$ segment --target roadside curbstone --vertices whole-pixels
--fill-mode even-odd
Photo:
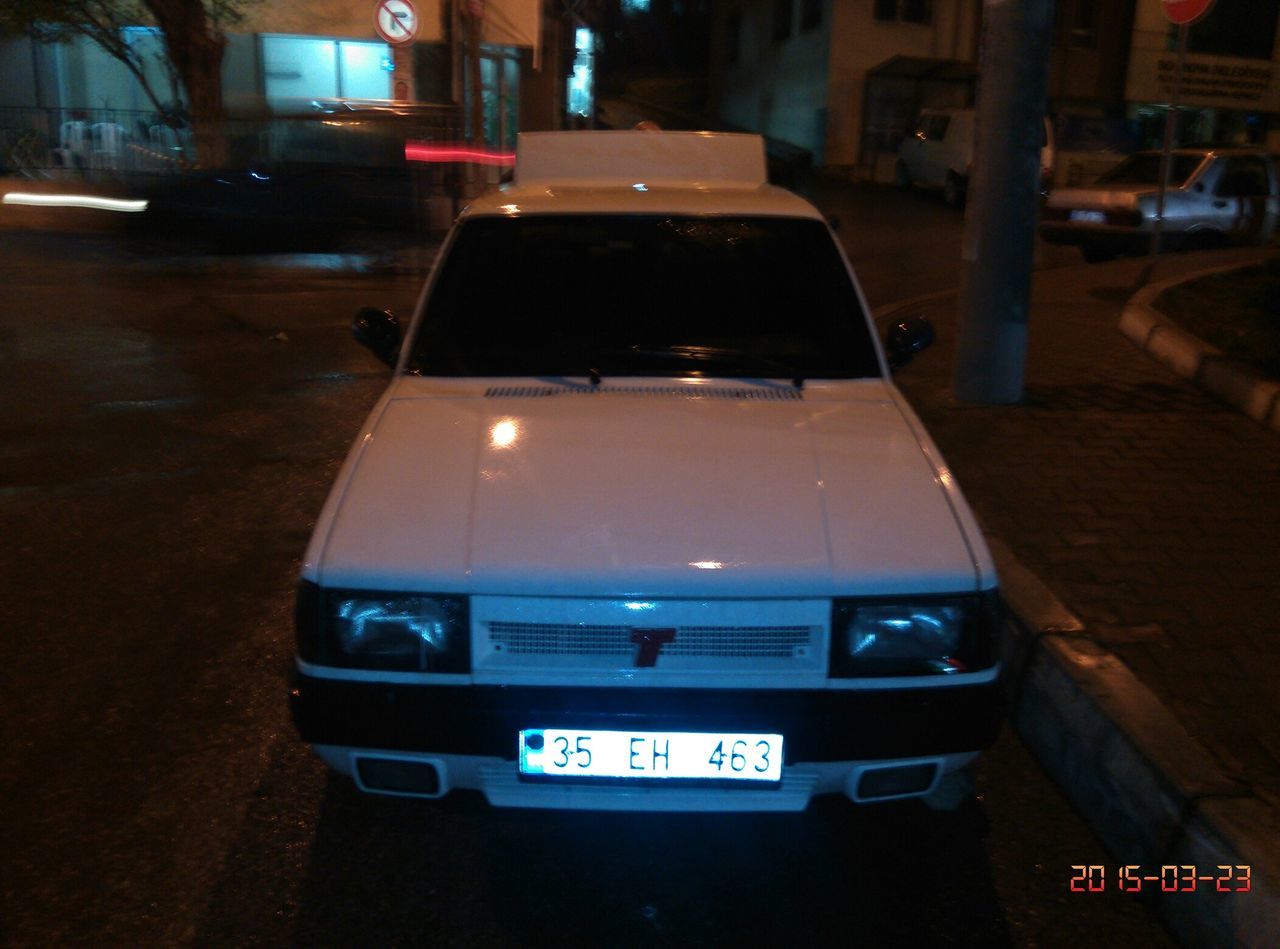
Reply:
[[[1280,384],[1264,378],[1250,367],[1231,358],[1168,320],[1153,304],[1157,297],[1167,289],[1205,276],[1241,269],[1240,263],[1198,271],[1185,276],[1151,285],[1136,293],[1124,307],[1119,324],[1120,332],[1147,354],[1176,373],[1273,431],[1280,432]]]
[[[1224,773],[1210,754],[1116,655],[1090,637],[1087,629],[998,538],[988,537],[1013,629],[1009,678],[1011,717],[1015,730],[1117,858],[1149,875],[1168,865],[1195,866],[1198,874],[1217,874],[1219,866],[1250,867],[1250,892],[1218,892],[1213,883],[1202,883],[1193,892],[1159,893],[1153,905],[1181,943],[1195,947],[1234,944],[1261,949],[1280,945],[1280,814],[1247,786]]]

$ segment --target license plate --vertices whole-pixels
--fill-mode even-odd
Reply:
[[[783,737],[776,734],[622,731],[585,729],[534,729],[521,730],[519,768],[522,776],[656,780],[670,779],[721,780],[751,782],[778,782],[781,778]]]
[[[1104,211],[1094,210],[1071,210],[1069,216],[1069,220],[1075,222],[1099,224],[1105,223],[1106,217]]]

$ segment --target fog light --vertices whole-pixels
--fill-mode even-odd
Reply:
[[[441,783],[438,770],[433,763],[398,759],[361,757],[357,759],[356,768],[361,786],[370,791],[408,795],[439,796]]]
[[[903,766],[894,766],[868,770],[861,775],[857,787],[857,799],[862,800],[870,800],[896,797],[913,794],[924,794],[933,783],[937,768],[937,764],[928,763]]]

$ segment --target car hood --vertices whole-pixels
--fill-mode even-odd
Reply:
[[[946,471],[935,465],[891,387],[879,380],[812,386],[800,392],[787,385],[691,389],[686,384],[604,385],[597,391],[552,386],[445,392],[425,380],[405,379],[385,397],[335,486],[304,570],[327,586],[450,592],[585,595],[816,595],[975,590],[982,581],[971,542],[961,527],[963,505]]]

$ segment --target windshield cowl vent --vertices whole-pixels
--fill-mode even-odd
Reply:
[[[537,386],[496,386],[487,388],[484,394],[486,398],[535,398],[570,395],[603,396],[616,395],[688,399],[712,399],[738,401],[803,401],[804,392],[791,386],[730,387],[627,385],[610,384],[606,382],[598,386],[589,385]]]

